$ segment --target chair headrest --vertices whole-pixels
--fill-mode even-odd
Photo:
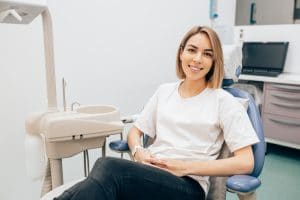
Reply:
[[[222,86],[225,87],[227,87],[238,81],[238,78],[241,73],[242,65],[242,47],[240,44],[234,45],[235,44],[231,45],[224,45],[222,46],[224,58],[224,65],[225,71],[224,78]]]

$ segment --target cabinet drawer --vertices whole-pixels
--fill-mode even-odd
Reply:
[[[264,106],[264,112],[271,114],[276,114],[285,116],[290,117],[300,118],[300,93],[296,93],[283,91],[275,90],[267,90],[266,93],[265,97],[267,101],[265,101]]]
[[[263,117],[263,125],[266,137],[283,141],[295,144],[300,144],[300,119],[294,118],[285,117],[276,115],[268,114],[264,114]]]
[[[280,90],[288,92],[299,93],[300,93],[300,86],[298,85],[293,85],[281,84],[269,83],[265,83],[267,91],[268,90]]]

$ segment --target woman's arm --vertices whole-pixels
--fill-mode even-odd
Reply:
[[[234,156],[228,158],[222,159],[203,162],[193,161],[195,162],[187,162],[187,174],[193,174],[213,176],[225,176],[237,174],[242,174],[251,173],[254,167],[254,159],[251,146],[247,146],[247,147],[242,148],[234,152]]]
[[[238,150],[234,152],[234,156],[229,158],[207,161],[185,161],[170,159],[159,159],[151,158],[147,161],[152,165],[167,171],[177,176],[193,175],[210,176],[226,176],[238,174],[244,174],[252,172],[254,165],[254,159],[251,146],[247,146]]]
[[[135,161],[143,163],[147,162],[144,160],[149,159],[154,157],[150,155],[148,151],[145,151],[145,149],[141,147],[144,145],[141,145],[141,138],[143,134],[139,129],[134,126],[130,129],[128,136],[127,141],[130,149],[132,152],[135,147],[140,147],[138,148],[137,148],[135,153],[136,154],[132,155]]]
[[[127,141],[130,149],[132,150],[134,147],[135,146],[142,146],[141,143],[141,138],[143,133],[139,129],[134,126],[130,129],[130,130],[128,134]]]

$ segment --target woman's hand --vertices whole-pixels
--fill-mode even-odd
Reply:
[[[154,156],[150,154],[150,152],[146,149],[141,148],[137,150],[134,156],[134,160],[137,162],[144,163],[144,165],[147,161],[146,160],[153,158],[154,158]]]
[[[161,159],[153,158],[154,157],[144,160],[151,165],[158,168],[169,172],[177,176],[181,177],[189,174],[187,172],[188,167],[187,166],[187,162],[181,160],[171,159]]]

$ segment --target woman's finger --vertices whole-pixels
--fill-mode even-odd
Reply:
[[[146,158],[145,161],[150,163],[153,164],[158,164],[158,162],[156,158],[148,157],[150,158]]]
[[[163,166],[153,164],[145,161],[141,162],[146,165],[160,169],[164,170],[166,168],[161,167]]]

